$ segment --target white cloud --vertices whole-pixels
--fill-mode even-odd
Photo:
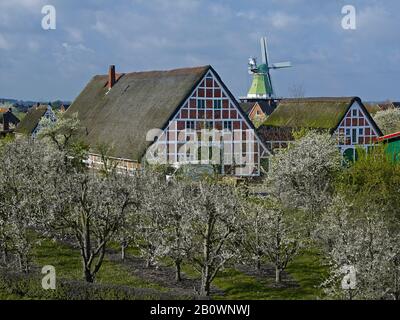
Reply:
[[[1,0],[0,4],[0,8],[5,9],[9,8],[18,10],[22,8],[32,10],[38,9],[41,10],[42,6],[46,4],[46,1],[42,0]]]
[[[12,46],[10,42],[1,34],[0,35],[0,50],[3,49],[3,50],[7,50],[11,49]]]
[[[73,42],[83,42],[84,38],[83,39],[83,34],[81,30],[76,28],[68,27],[64,29],[66,30],[66,31],[70,40]]]
[[[278,29],[282,29],[294,27],[296,25],[301,21],[297,16],[293,15],[283,12],[275,12],[269,15],[268,14],[267,20],[274,28]]]
[[[80,43],[81,44],[72,44],[65,42],[61,45],[66,51],[71,52],[75,51],[93,52],[93,50]]]
[[[259,18],[259,16],[257,12],[252,10],[246,10],[244,11],[238,11],[236,14],[237,17],[249,20],[256,20],[254,19]]]

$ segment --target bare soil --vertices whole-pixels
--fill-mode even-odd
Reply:
[[[121,264],[133,275],[150,282],[155,283],[163,287],[168,288],[171,293],[184,296],[195,296],[200,286],[200,279],[195,279],[188,277],[183,271],[181,275],[182,279],[179,283],[175,279],[175,271],[173,267],[160,265],[158,266],[146,267],[144,259],[127,254],[124,261],[121,260],[120,253],[115,251],[110,250],[107,255],[108,259],[115,263]],[[223,295],[224,291],[212,286],[211,291],[211,295]]]

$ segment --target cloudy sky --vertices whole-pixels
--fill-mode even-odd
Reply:
[[[273,77],[278,96],[288,96],[296,88],[302,87],[307,96],[336,96],[357,95],[366,100],[400,100],[400,22],[398,15],[400,4],[399,0],[245,0],[239,1],[201,0],[0,0],[0,97],[41,100],[74,99],[94,74],[106,74],[108,65],[115,64],[121,73],[142,70],[155,70],[211,64],[236,96],[246,95],[251,81],[246,69],[248,57],[260,55],[259,38],[265,35],[268,39],[271,62],[290,60],[295,67],[274,72]],[[341,25],[343,5],[352,4],[357,10],[356,30],[344,30]],[[56,8],[57,20],[56,30],[43,30],[41,24],[43,16],[41,12],[44,5],[52,5]]]

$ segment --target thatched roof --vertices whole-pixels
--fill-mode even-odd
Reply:
[[[269,102],[268,101],[264,101],[260,100],[258,101],[254,101],[240,102],[240,106],[244,112],[248,115],[256,104],[258,104],[261,108],[262,110],[267,116],[271,114],[275,110],[275,106]]]
[[[382,110],[379,105],[380,104],[372,103],[364,103],[364,105],[368,111],[371,115],[375,115],[377,112]]]
[[[15,116],[13,112],[10,110],[9,110],[5,112],[1,112],[0,110],[0,123],[2,123],[3,124],[6,120],[6,122],[11,123],[15,125],[16,125],[20,122],[19,118]]]
[[[356,101],[367,111],[358,97],[341,97],[339,98],[309,98],[287,99],[281,101],[275,110],[266,120],[263,125],[275,127],[303,128],[320,129],[327,129],[332,130],[336,128],[345,115],[350,106]]]
[[[16,129],[17,134],[18,133],[25,134],[32,134],[35,129],[46,112],[48,108],[48,107],[44,105],[39,105],[41,106],[34,106],[29,109],[26,115],[18,125]]]
[[[66,115],[77,113],[85,132],[82,135],[82,139],[91,146],[91,151],[96,153],[99,145],[106,145],[111,148],[110,156],[140,161],[146,150],[153,141],[146,141],[146,135],[150,129],[164,129],[170,120],[201,80],[211,68],[210,65],[192,68],[178,69],[167,71],[134,72],[122,75],[108,93],[107,83],[108,79],[107,75],[97,75],[92,79],[68,109]]]
[[[257,102],[240,102],[239,104],[242,110],[247,114],[249,114],[253,107],[256,103]]]

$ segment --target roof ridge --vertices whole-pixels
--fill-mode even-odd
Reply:
[[[201,65],[203,66],[187,67],[177,68],[165,70],[145,70],[141,71],[123,72],[118,72],[121,74],[128,75],[139,74],[143,74],[162,73],[168,73],[184,71],[200,70],[204,70],[204,71],[209,69],[213,67],[210,65]],[[99,75],[94,75],[97,76],[109,76],[106,74],[97,74]]]
[[[343,96],[339,97],[309,97],[291,98],[285,98],[281,100],[281,102],[288,101],[293,101],[297,100],[304,101],[333,101],[338,100],[342,101],[347,100],[351,100],[359,98],[360,97],[354,96]]]

